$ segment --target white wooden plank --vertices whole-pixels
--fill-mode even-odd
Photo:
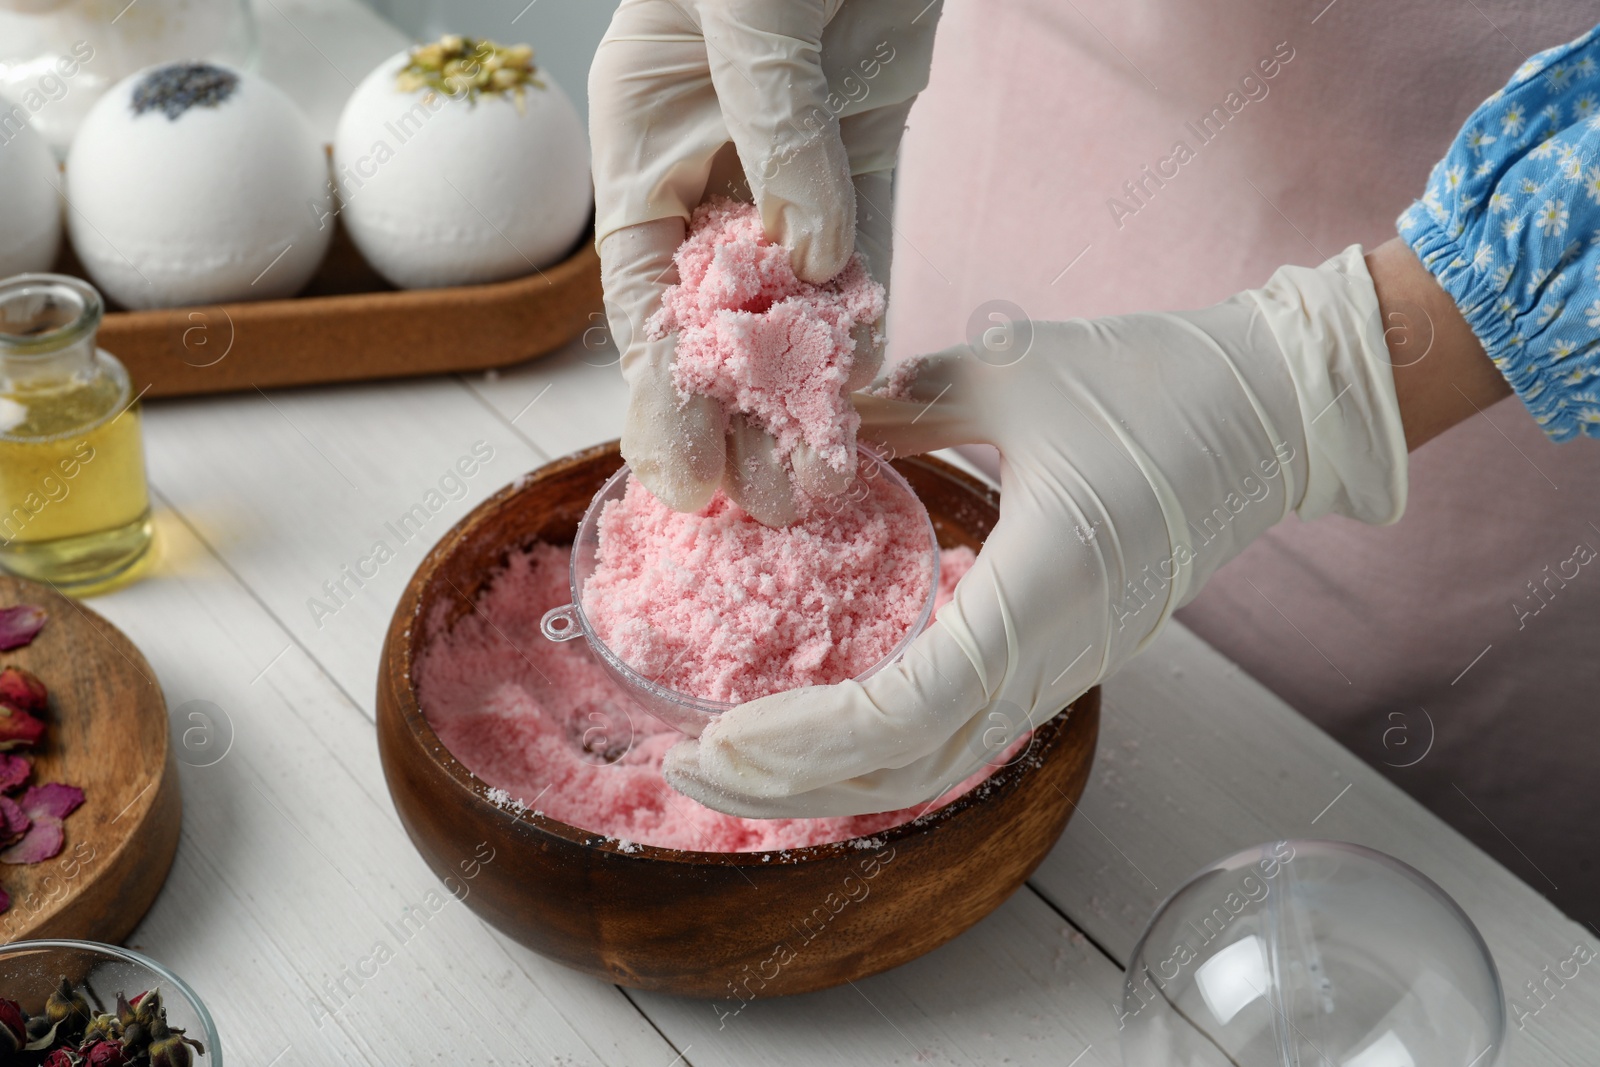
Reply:
[[[1375,825],[1403,825],[1416,806],[1319,733],[1201,646],[1183,681],[1133,700],[1145,718],[1119,718],[1109,710],[1100,775],[1060,855],[1092,856],[1099,841],[1098,865],[1071,870],[1072,892],[1060,891],[1054,860],[1039,880],[1066,913],[1124,953],[1159,897],[1204,861],[1277,833],[1333,833],[1334,817],[1356,794],[1373,797]],[[232,435],[239,418],[215,419],[205,410],[183,419],[181,429],[153,428],[153,465],[180,464],[186,499],[195,507],[221,493],[249,512],[251,538],[207,537],[273,609],[291,620],[299,597],[284,594],[292,586],[314,586],[321,571],[337,574],[341,553],[327,544],[372,521],[372,498],[405,505],[407,474],[425,457],[436,463],[466,437],[459,424],[482,425],[488,414],[444,382],[333,391],[337,401],[320,402],[327,394],[274,394],[279,411],[259,399],[253,432],[270,452],[323,466],[319,479],[292,465],[261,462],[242,475],[217,445],[194,447],[225,425]],[[467,385],[500,413],[497,453],[522,446],[522,468],[617,432],[623,387],[604,357],[578,344],[559,355]],[[313,634],[308,613],[301,631],[318,658],[365,706],[383,623],[414,558],[385,567],[391,589],[376,583]],[[1119,793],[1113,784],[1153,758],[1131,746],[1151,744],[1144,736],[1118,736],[1116,724],[1144,721],[1157,737],[1192,719],[1192,728],[1169,741],[1179,762],[1145,779]],[[1571,936],[1572,928],[1508,874],[1481,856],[1486,886],[1507,884],[1531,906],[1510,927],[1529,922],[1544,931],[1543,947]],[[1348,781],[1359,784],[1314,828],[1273,830],[1260,812],[1317,814]],[[1274,758],[1296,768],[1239,792],[1245,768]],[[1197,707],[1190,691],[1210,694],[1205,706],[1224,702],[1235,715],[1175,716],[1172,705]],[[1409,859],[1449,884],[1409,842],[1368,842]],[[352,494],[332,468],[341,462],[367,482],[363,494]],[[1132,672],[1111,688],[1113,707],[1122,707],[1121,688],[1145,675]],[[1163,662],[1158,648],[1132,669],[1147,674]],[[1496,947],[1513,988],[1519,960]],[[1541,959],[1534,953],[1529,973],[1568,955],[1570,947]],[[324,634],[348,615],[356,620],[348,634]],[[500,483],[475,487],[458,511]],[[258,417],[270,413],[279,423],[276,440]],[[1452,835],[1448,854],[1473,849]],[[1559,1016],[1559,1002],[1540,1014],[1541,1024]],[[397,410],[406,432],[397,435],[390,420]],[[292,561],[281,558],[284,543],[295,545]],[[1256,750],[1234,735],[1257,736]],[[1115,848],[1093,830],[1090,821],[1108,834]],[[1287,756],[1309,744],[1310,755]],[[1154,843],[1134,848],[1122,839]]]
[[[164,553],[150,577],[93,604],[125,630],[147,655],[183,728],[185,702],[204,699],[221,708],[234,733],[231,746],[214,764],[181,766],[186,819],[177,863],[154,908],[130,940],[189,978],[214,1011],[231,1060],[249,1065],[462,1063],[665,1064],[676,1054],[615,988],[508,946],[440,888],[400,828],[384,787],[371,724],[264,609],[168,509],[157,515]],[[462,840],[463,858],[472,856],[474,842]]]
[[[620,436],[627,402],[627,389],[618,366],[616,350],[604,338],[603,319],[595,318],[595,326],[558,351],[540,359],[489,374],[466,377],[466,384],[499,412],[544,453],[554,458]]]
[[[287,631],[311,653],[370,717],[382,636],[405,584],[428,550],[472,506],[545,459],[458,382],[445,378],[382,385],[258,393],[150,404],[146,438],[151,475],[208,546],[219,554]]]
[[[697,1067],[813,1067],[817,1064],[1012,1064],[1045,1067],[1115,1067],[1120,1064],[1115,1006],[1120,998],[1121,970],[1026,888],[973,929],[920,960],[863,981],[812,994],[740,1004],[737,998],[719,1002],[634,994],[634,999]]]
[[[1545,1007],[1523,985],[1570,956],[1577,943],[1600,949],[1600,939],[1559,913],[1549,902],[1180,625],[1175,623],[1147,652],[1106,685],[1097,763],[1077,816],[1032,883],[1123,964],[1156,905],[1201,866],[1240,849],[1282,837],[1347,839],[1399,857],[1438,882],[1475,921],[1497,959],[1509,1002],[1537,1011],[1521,1029],[1513,1025],[1505,1064],[1592,1063],[1600,1058],[1600,976],[1584,972],[1551,994]]]

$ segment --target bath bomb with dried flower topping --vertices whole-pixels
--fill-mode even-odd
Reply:
[[[58,179],[56,163],[44,139],[25,122],[7,136],[0,130],[0,278],[23,272],[48,271],[54,263],[60,243],[61,215],[56,186]]]
[[[547,72],[534,66],[532,49],[451,35],[393,56],[370,73],[355,90],[342,112],[334,142],[334,175],[343,223],[367,261],[390,282],[405,289],[488,283],[523,276],[566,257],[587,228],[592,196],[586,133],[570,100]]]
[[[302,113],[280,89],[256,75],[209,63],[181,62],[141,70],[111,88],[90,110],[72,144],[66,167],[69,236],[92,280],[116,302],[130,308],[183,306],[291,296],[302,288],[319,266],[333,233],[331,191],[325,152]]]

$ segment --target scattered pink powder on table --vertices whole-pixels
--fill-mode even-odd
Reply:
[[[700,513],[674,512],[631,477],[624,496],[605,505],[600,516],[596,566],[583,591],[584,610],[596,634],[635,671],[671,689],[705,699],[739,703],[777,692],[857,677],[887,657],[916,623],[928,597],[930,539],[924,512],[883,478],[862,476],[858,482],[866,491],[843,498],[836,509],[817,508],[789,528],[766,528],[719,492]]]
[[[427,621],[432,635],[413,669],[421,707],[443,743],[469,770],[512,801],[591,832],[625,841],[679,849],[721,852],[780,850],[867,836],[908,821],[922,812],[916,809],[847,818],[752,820],[717,813],[670,789],[661,773],[662,758],[681,735],[633,706],[579,642],[555,643],[543,639],[538,626],[543,612],[568,601],[567,547],[539,544],[513,556],[480,596],[475,609],[441,633],[442,613]],[[974,560],[969,549],[942,552],[939,604],[944,603]],[[948,794],[946,802],[978,785],[987,773],[981,773]]]
[[[727,409],[745,413],[777,439],[779,453],[788,456],[802,441],[841,473],[853,463],[859,418],[844,392],[855,352],[854,328],[883,318],[886,290],[869,276],[859,255],[854,255],[839,274],[820,286],[803,281],[793,272],[788,248],[767,241],[755,206],[716,197],[694,211],[688,237],[675,254],[680,281],[665,292],[662,308],[646,326],[652,340],[678,333],[673,378],[679,393],[711,396]]]

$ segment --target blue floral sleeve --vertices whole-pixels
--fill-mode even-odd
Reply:
[[[1398,219],[1399,232],[1454,301],[1514,390],[1551,438],[1560,442],[1581,434],[1600,437],[1600,29],[1599,25],[1579,39],[1530,57],[1508,82],[1474,112],[1444,158],[1433,168],[1425,194]]]

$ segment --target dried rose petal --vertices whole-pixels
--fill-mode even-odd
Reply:
[[[20,841],[0,852],[0,863],[11,864],[34,864],[50,859],[59,854],[64,846],[64,829],[61,819],[48,816],[34,817],[32,823]]]
[[[25,783],[31,772],[31,765],[27,759],[21,756],[0,752],[0,793],[10,793]]]
[[[0,889],[0,914],[8,910],[11,904],[11,899],[9,895],[4,889]]]
[[[31,824],[31,819],[16,802],[7,797],[0,796],[0,844],[9,845],[21,837]]]
[[[28,646],[49,618],[47,612],[37,606],[24,604],[0,609],[0,652]]]
[[[45,731],[45,724],[27,712],[0,705],[0,751],[6,751],[18,747],[29,747],[36,743]]]
[[[0,999],[0,1032],[0,1053],[7,1055],[14,1053],[26,1040],[26,1018],[16,1000]],[[8,896],[0,907],[0,912],[10,905]],[[0,889],[0,896],[4,896],[4,892]]]
[[[31,818],[51,817],[62,820],[83,803],[85,796],[80,788],[59,783],[47,783],[29,788],[18,800],[19,805]]]
[[[48,702],[48,690],[40,679],[31,672],[17,666],[10,666],[0,669],[0,703],[24,711],[35,713],[44,711]]]

